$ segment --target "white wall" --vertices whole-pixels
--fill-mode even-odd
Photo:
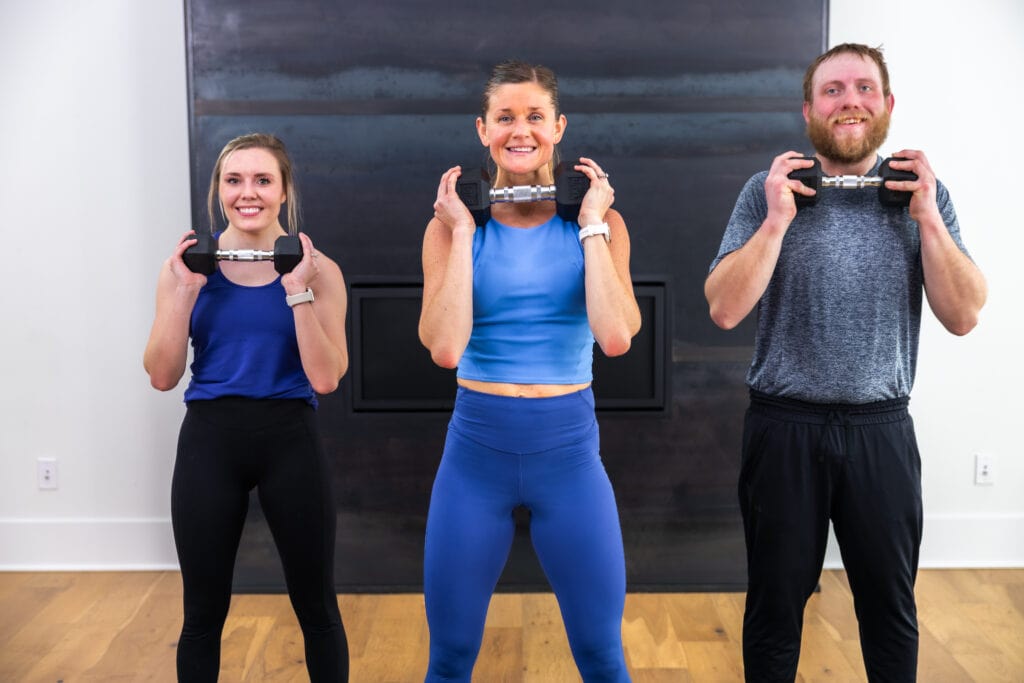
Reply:
[[[179,0],[98,0],[94,2],[37,0],[0,3],[0,195],[8,213],[4,226],[3,351],[0,364],[0,567],[176,567],[169,522],[169,486],[177,424],[183,412],[180,391],[163,395],[150,388],[140,361],[153,311],[156,272],[189,221],[187,107],[183,3]],[[36,458],[57,457],[59,486],[55,492],[36,489]]]
[[[152,316],[155,272],[189,222],[187,102],[182,0],[97,0],[90,2],[36,0],[0,4],[0,199],[9,212],[4,231],[3,343],[0,371],[0,569],[175,567],[169,524],[169,487],[177,428],[182,415],[181,390],[163,394],[150,389],[140,361]],[[1020,211],[1007,203],[1021,150],[1015,123],[1024,105],[1018,83],[1023,60],[1024,10],[1013,0],[953,5],[922,0],[832,0],[830,42],[856,41],[885,45],[897,101],[887,153],[907,147],[923,148],[954,195],[966,242],[989,279],[991,294],[979,328],[964,339],[945,334],[930,316],[924,324],[918,381],[912,403],[924,459],[926,536],[921,559],[925,566],[1024,566],[1024,463],[1020,441],[1011,434],[1024,375],[1020,366],[1022,270],[1013,258],[1024,249]],[[972,482],[974,452],[997,457],[996,485],[976,488]],[[58,457],[59,487],[55,492],[36,489],[36,458]]]
[[[1016,0],[980,0],[969,2],[831,0],[829,45],[854,41],[884,47],[896,102],[889,137],[882,151],[884,156],[906,148],[923,150],[952,195],[966,245],[988,279],[990,293],[978,327],[964,338],[948,335],[930,313],[923,320],[917,378],[911,401],[922,456],[925,521],[921,566],[1024,566],[1024,445],[1016,430],[1024,378],[1020,349],[1024,348],[1024,270],[1016,260],[1024,250],[1024,221],[1016,204],[1016,179],[1024,150],[1014,115],[1024,108],[1020,77],[1024,64],[1024,4]],[[995,484],[977,487],[973,482],[975,452],[995,457]],[[839,559],[833,548],[826,559],[833,567]]]

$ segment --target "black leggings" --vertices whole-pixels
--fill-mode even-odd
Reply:
[[[820,576],[831,519],[853,595],[868,681],[911,683],[916,680],[918,637],[914,589],[922,530],[921,463],[906,398],[857,406],[811,404],[753,393],[745,424],[739,494],[746,535],[749,580],[743,631],[743,646],[746,680],[759,683],[792,682],[797,672],[804,607]]]
[[[184,623],[177,651],[178,681],[199,682],[216,681],[219,674],[221,635],[230,604],[234,562],[247,511],[249,490],[255,488],[282,561],[289,595],[304,637],[306,662],[311,681],[335,683],[349,679],[347,643],[333,584],[335,516],[330,473],[318,436],[314,409],[302,400],[259,400],[229,398],[190,402],[180,432],[171,493],[173,531],[182,575],[184,594]]]

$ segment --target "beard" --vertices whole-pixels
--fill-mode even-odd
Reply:
[[[818,118],[812,114],[807,121],[806,133],[816,151],[823,157],[838,163],[851,164],[859,162],[877,152],[887,137],[890,121],[889,111],[884,111],[879,116],[869,119],[869,126],[864,136],[859,138],[840,138],[834,134],[833,124],[835,120],[849,116],[850,112],[836,115],[827,119]]]

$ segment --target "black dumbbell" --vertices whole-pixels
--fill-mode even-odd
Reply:
[[[185,250],[182,258],[188,268],[194,272],[210,276],[216,269],[219,260],[240,261],[260,261],[273,260],[275,269],[280,274],[288,273],[298,265],[303,256],[303,249],[298,236],[284,235],[277,238],[273,251],[245,249],[239,250],[219,250],[216,237],[209,233],[198,233],[193,236],[198,242]]]
[[[884,206],[895,207],[909,206],[912,192],[890,190],[885,185],[885,181],[913,181],[919,178],[912,172],[893,169],[889,166],[891,161],[903,161],[903,158],[895,157],[885,159],[880,166],[878,176],[856,176],[852,175],[834,176],[823,176],[819,159],[812,157],[800,157],[815,162],[812,167],[798,169],[788,174],[789,178],[800,180],[805,185],[819,191],[824,188],[853,189],[868,187],[878,187],[879,202]],[[819,195],[809,196],[794,193],[797,207],[810,206],[817,203]]]
[[[529,202],[545,200],[552,200],[556,202],[556,213],[565,220],[573,221],[577,219],[583,198],[590,186],[590,181],[584,174],[573,169],[571,165],[561,162],[554,169],[555,184],[549,186],[539,185],[492,188],[487,170],[480,168],[468,169],[461,174],[456,184],[456,192],[473,216],[477,225],[484,226],[490,217],[490,204],[502,202]]]

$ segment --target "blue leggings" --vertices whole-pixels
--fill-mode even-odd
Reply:
[[[553,398],[530,399],[495,396],[459,388],[441,462],[433,487],[425,540],[425,601],[430,634],[430,659],[426,682],[455,681],[469,683],[481,643],[488,604],[509,553],[514,534],[513,509],[522,504],[531,510],[531,536],[535,551],[558,600],[576,665],[586,683],[629,681],[621,640],[621,622],[625,598],[625,567],[621,531],[613,492],[599,455],[599,435],[591,389]]]

